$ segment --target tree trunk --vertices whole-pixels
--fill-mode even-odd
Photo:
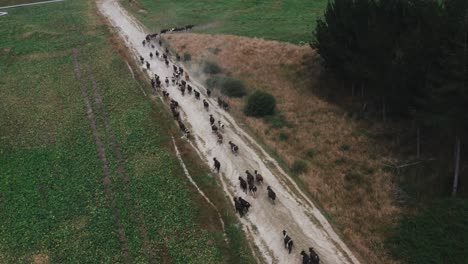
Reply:
[[[458,185],[459,174],[460,162],[460,152],[461,144],[460,139],[457,135],[455,143],[455,167],[453,185],[452,192],[452,196],[455,197],[457,193]]]
[[[364,84],[362,84],[361,87],[361,96],[363,99],[364,95]]]
[[[382,114],[383,122],[386,122],[386,101],[384,96],[382,99]]]
[[[417,127],[417,144],[416,148],[417,146],[416,153],[418,155],[416,155],[419,160],[420,156],[420,129],[421,128]]]

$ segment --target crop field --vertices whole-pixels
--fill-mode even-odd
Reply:
[[[249,1],[237,0],[228,1],[224,0],[217,1],[207,0],[192,1],[188,0],[162,0],[158,1],[150,0],[125,0],[121,3],[128,7],[151,31],[157,31],[163,28],[179,27],[189,24],[195,24],[194,32],[225,34],[232,34],[241,36],[254,37],[293,43],[308,43],[312,36],[316,21],[322,14],[327,4],[326,0],[309,1],[297,0],[284,1],[258,0]]]
[[[94,1],[75,0],[38,6],[10,9],[9,15],[0,18],[0,192],[0,263],[118,263],[122,262],[143,263],[252,263],[252,257],[245,240],[223,198],[207,168],[192,160],[188,164],[196,180],[214,196],[225,219],[229,244],[225,243],[217,216],[185,179],[182,168],[174,154],[170,135],[174,130],[161,104],[144,96],[143,91],[150,92],[142,81],[134,78],[119,53],[115,51],[111,35],[96,13]],[[190,152],[186,150],[184,156],[190,157]]]

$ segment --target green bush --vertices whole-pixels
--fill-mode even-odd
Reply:
[[[402,260],[403,263],[435,263],[466,264],[468,257],[468,200],[462,200],[446,199],[433,204],[418,214],[404,217],[399,224],[394,233],[387,242],[395,255]]]
[[[339,166],[339,165],[343,165],[343,164],[347,163],[347,162],[346,158],[342,157],[339,158],[335,160],[335,164]]]
[[[228,96],[233,97],[241,97],[245,95],[246,95],[246,90],[244,84],[240,81],[232,78],[225,75],[217,74],[207,79],[206,84],[208,88],[213,89],[220,89],[221,93]]]
[[[340,147],[341,152],[342,151],[346,151],[350,150],[350,146],[346,144],[342,144]]]
[[[230,78],[227,78],[223,83],[221,88],[221,92],[226,95],[232,97],[242,97],[246,95],[246,90],[244,84],[239,80],[234,79]]]
[[[292,171],[296,174],[300,174],[306,172],[307,172],[308,169],[307,162],[303,160],[295,160],[291,168]]]
[[[311,148],[306,151],[306,156],[312,159],[313,158],[315,157],[317,153],[314,149]]]
[[[280,132],[279,135],[279,139],[282,141],[286,141],[290,138],[289,137],[286,133],[282,132]]]
[[[214,76],[210,76],[206,81],[206,84],[207,88],[212,89],[220,89],[220,88],[225,77],[224,75],[212,75]]]
[[[355,172],[349,171],[345,173],[345,180],[349,182],[355,183],[356,185],[360,185],[365,183],[366,181],[361,175]]]
[[[203,68],[203,72],[206,74],[217,74],[221,73],[221,69],[217,63],[210,61],[206,61],[204,64]]]
[[[244,109],[244,113],[249,116],[262,117],[274,114],[276,109],[276,100],[272,95],[262,91],[257,90],[248,97],[247,103]]]
[[[188,53],[184,53],[183,57],[184,61],[191,61],[191,55]]]
[[[273,128],[292,127],[292,126],[287,120],[285,116],[281,114],[277,114],[273,115],[265,116],[265,121],[272,125],[270,126]]]

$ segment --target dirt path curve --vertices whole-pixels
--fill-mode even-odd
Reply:
[[[189,124],[197,152],[206,162],[212,165],[212,158],[216,157],[221,163],[221,171],[220,180],[225,191],[232,201],[232,196],[242,196],[252,204],[251,210],[245,217],[241,219],[244,229],[253,240],[267,263],[303,263],[299,252],[313,246],[318,252],[323,263],[331,264],[348,263],[360,263],[357,259],[338,236],[321,213],[291,179],[265,151],[244,131],[238,126],[233,118],[226,112],[218,108],[215,99],[207,98],[210,104],[209,111],[205,110],[201,101],[188,94],[182,96],[175,86],[171,86],[166,88],[172,98],[178,101],[183,113],[184,121]],[[136,57],[142,56],[151,63],[151,69],[145,72],[151,77],[156,73],[163,79],[172,76],[172,62],[169,68],[164,65],[163,61],[149,58],[150,48],[142,46],[141,42],[146,35],[144,28],[137,22],[120,6],[116,0],[100,0],[97,5],[100,11],[119,32],[128,48],[133,52]],[[258,170],[265,179],[265,184],[260,187],[255,199],[241,191],[238,186],[238,178],[241,174],[245,178],[245,170],[253,171]],[[224,134],[225,142],[232,141],[238,145],[240,150],[237,156],[232,155],[227,143],[218,145],[210,127],[208,118],[209,114],[226,124],[226,130]],[[286,229],[294,241],[295,247],[292,254],[288,254],[283,245],[281,231]],[[268,198],[266,189],[267,185],[271,186],[277,195],[276,204],[272,204]],[[206,97],[205,89],[198,83],[192,80],[191,84],[202,93],[202,99]]]

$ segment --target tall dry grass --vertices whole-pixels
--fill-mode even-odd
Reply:
[[[307,160],[309,171],[298,176],[311,194],[325,210],[331,221],[364,262],[373,263],[397,263],[387,253],[384,247],[385,228],[393,225],[401,212],[394,202],[392,176],[382,170],[382,164],[392,161],[392,155],[385,145],[379,144],[367,136],[371,132],[380,128],[359,122],[348,116],[343,109],[322,99],[314,94],[314,89],[319,82],[320,69],[316,53],[309,47],[271,41],[226,35],[182,34],[167,35],[168,44],[180,54],[190,53],[195,64],[208,59],[217,61],[226,73],[245,82],[248,87],[266,90],[276,97],[279,111],[286,117],[291,126],[274,130],[269,123],[241,115],[243,100],[230,100],[236,116],[245,123],[290,166],[297,160]],[[309,72],[307,78],[302,78],[299,73],[306,70],[301,62],[304,57],[312,58],[313,70]],[[284,141],[278,140],[280,132],[288,135],[288,139]],[[307,155],[312,149],[315,154],[312,158]]]

